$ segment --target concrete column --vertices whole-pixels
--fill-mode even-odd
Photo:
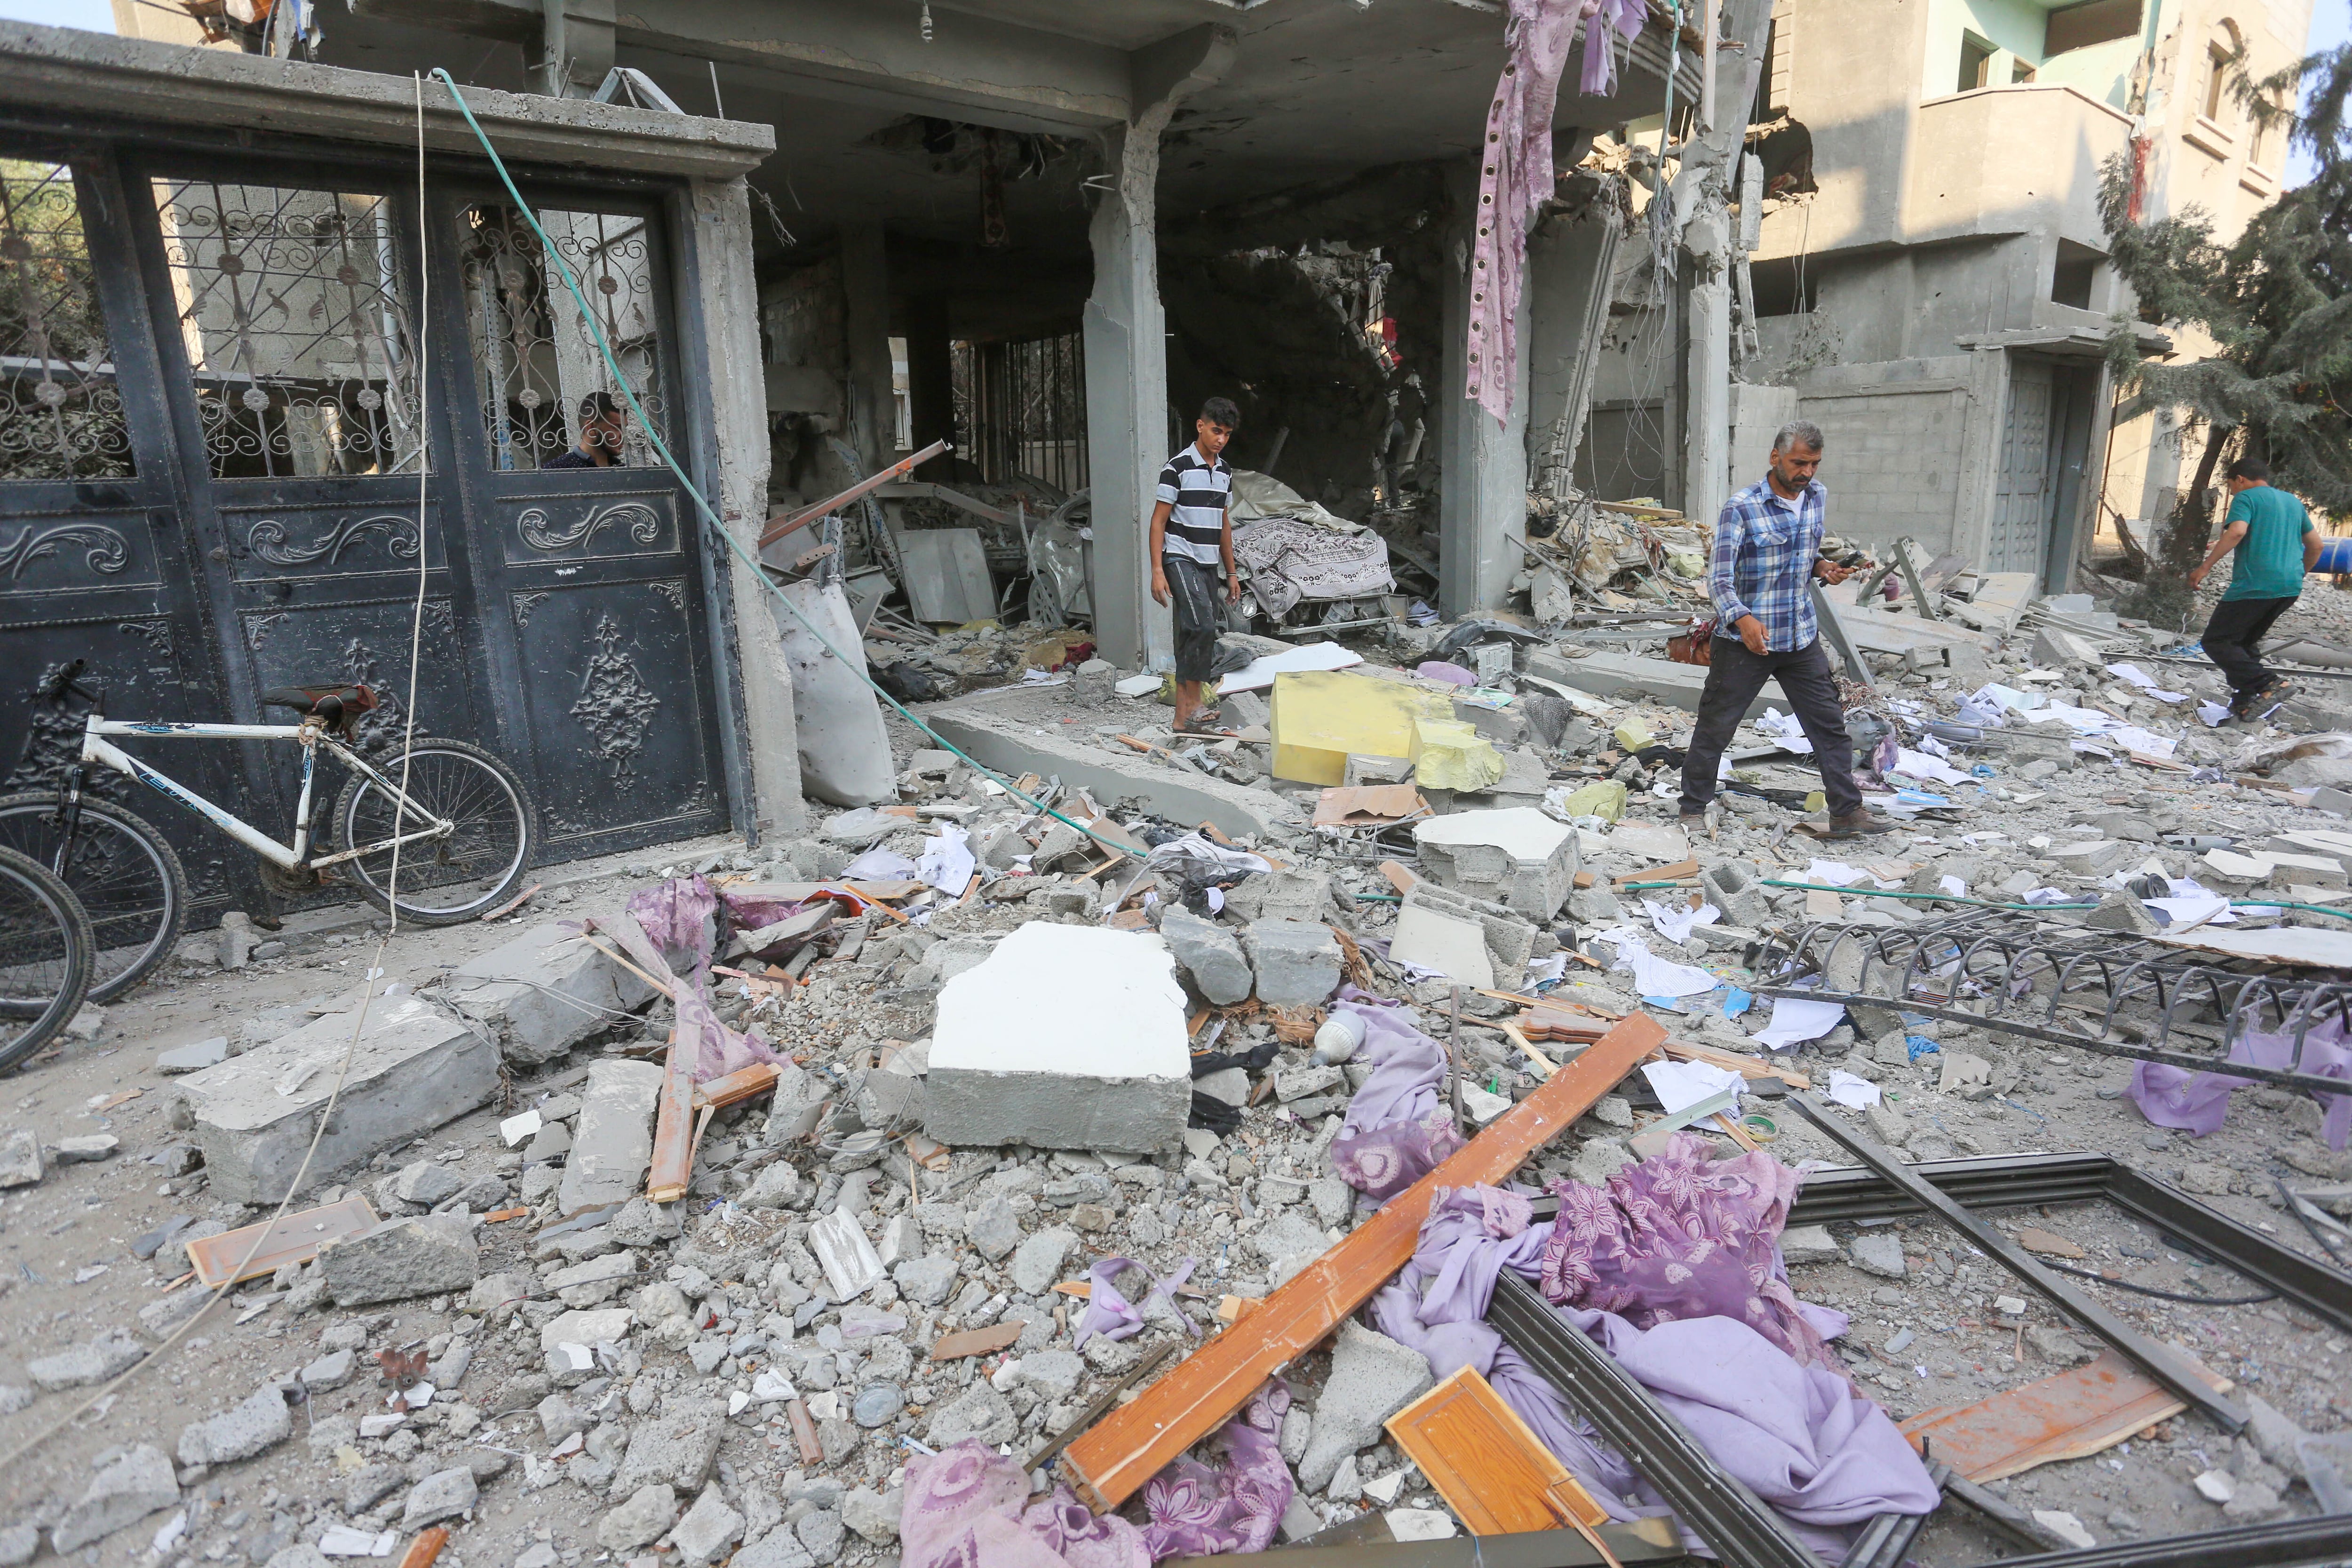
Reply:
[[[884,232],[879,223],[844,224],[841,233],[841,262],[845,299],[845,329],[847,366],[846,411],[851,442],[869,474],[885,464],[895,435],[893,363],[890,343],[888,275]]]
[[[1443,299],[1444,357],[1436,403],[1441,474],[1439,613],[1451,620],[1500,605],[1524,557],[1504,535],[1523,535],[1527,512],[1529,319],[1528,291],[1523,289],[1517,327],[1520,354],[1510,419],[1500,424],[1467,396],[1467,338],[1471,284],[1467,261],[1478,203],[1479,170],[1474,161],[1449,165],[1446,178],[1455,214]]]
[[[1094,573],[1092,600],[1098,652],[1123,668],[1172,668],[1172,620],[1150,596],[1149,527],[1159,472],[1168,456],[1165,319],[1157,284],[1156,194],[1161,135],[1180,100],[1222,76],[1234,52],[1233,33],[1202,25],[1131,56],[1136,105],[1130,122],[1101,133],[1105,169],[1112,187],[1097,205],[1089,225],[1095,281],[1082,317],[1087,408]]]
[[[1718,257],[1712,273],[1702,273],[1697,258],[1689,258],[1692,279],[1687,291],[1686,433],[1685,447],[1684,510],[1688,518],[1714,520],[1730,493],[1731,401],[1730,393],[1732,320],[1729,280]]]
[[[615,0],[541,0],[541,21],[540,76],[543,93],[559,98],[586,98],[593,95],[615,63]]]
[[[948,301],[942,294],[918,295],[910,303],[906,325],[911,450],[919,450],[940,438],[954,444],[957,437],[953,400],[952,351]],[[917,474],[927,479],[946,477],[950,470],[946,458],[925,465]]]
[[[1571,485],[1574,464],[1588,421],[1600,342],[1607,329],[1610,296],[1622,225],[1612,214],[1579,224],[1553,221],[1529,237],[1526,282],[1528,332],[1523,347],[1527,378],[1528,467],[1534,486],[1559,496]]]
[[[740,180],[696,183],[693,191],[704,356],[709,374],[717,489],[709,497],[730,534],[753,552],[766,516],[770,458],[751,215],[746,183]],[[731,627],[722,627],[715,603],[712,618],[720,670],[731,672],[719,700],[740,716],[734,738],[751,764],[751,821],[739,825],[756,836],[798,832],[804,825],[791,673],[760,576],[706,534],[706,581],[731,601]]]

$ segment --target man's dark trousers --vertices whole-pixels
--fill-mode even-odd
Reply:
[[[1843,816],[1863,809],[1862,795],[1852,776],[1852,745],[1831,667],[1818,639],[1800,649],[1753,655],[1738,638],[1718,637],[1711,641],[1711,662],[1683,773],[1682,813],[1700,814],[1715,795],[1719,760],[1748,709],[1768,680],[1777,679],[1813,749],[1830,812]]]
[[[2217,605],[2200,640],[2203,649],[2222,673],[2234,696],[2241,699],[2256,692],[2269,682],[2270,673],[2259,658],[2258,645],[2277,619],[2298,601],[2295,596],[2225,601]]]

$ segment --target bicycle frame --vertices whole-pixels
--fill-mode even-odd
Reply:
[[[401,785],[333,738],[316,719],[288,726],[109,721],[92,713],[87,720],[80,762],[101,764],[131,776],[201,816],[257,854],[289,870],[320,868],[455,832],[455,822],[433,816],[408,800]],[[302,747],[301,783],[291,844],[282,844],[152,766],[131,756],[104,738],[110,735],[173,739],[293,741]],[[348,768],[376,784],[399,804],[399,822],[423,824],[416,831],[314,858],[308,855],[318,747],[322,746]]]

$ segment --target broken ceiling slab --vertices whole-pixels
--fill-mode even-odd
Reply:
[[[2192,933],[2175,936],[2158,934],[2150,939],[2167,944],[2259,961],[2305,967],[2352,968],[2352,931],[2336,925],[2330,928],[2279,927],[2259,930],[2235,931],[2200,927]]]
[[[924,720],[943,738],[985,765],[1013,778],[1027,773],[1058,778],[1066,788],[1085,789],[1099,800],[1138,800],[1148,812],[1184,824],[1209,822],[1232,836],[1254,835],[1306,822],[1303,811],[1271,791],[1234,784],[1197,772],[1180,773],[1150,754],[1108,752],[1069,733],[1055,733],[993,710],[979,698],[925,711]],[[1015,686],[1002,689],[1018,694],[1024,689]]]
[[[652,987],[606,951],[582,939],[578,931],[552,921],[533,928],[499,947],[470,959],[453,973],[444,990],[458,1011],[488,1026],[499,1038],[501,1051],[508,1061],[528,1067],[551,1060],[608,1025],[616,1014],[633,1012],[653,998]]]
[[[1191,1107],[1192,1080],[1183,998],[1166,944],[1154,933],[1032,921],[1001,940],[986,961],[952,977],[939,994],[925,1101],[926,1132],[940,1143],[966,1147],[1015,1143],[1035,1147],[1152,1153],[1180,1146]]]
[[[319,1184],[486,1103],[500,1089],[501,1056],[487,1033],[413,996],[377,998],[371,1002],[354,1046],[354,1012],[327,1014],[272,1043],[181,1079],[180,1088],[194,1114],[194,1132],[215,1198],[235,1204],[275,1203],[284,1198],[304,1159],[320,1115],[341,1074],[341,1095],[306,1179]],[[352,1053],[347,1073],[341,1073],[347,1050]]]
[[[1566,900],[1579,868],[1577,830],[1533,807],[1458,812],[1416,824],[1414,836],[1423,872],[1441,884],[1507,906],[1538,921],[1549,921]]]
[[[1622,701],[1643,698],[1696,714],[1707,674],[1706,668],[1613,652],[1596,652],[1580,658],[1570,658],[1545,648],[1530,648],[1526,655],[1528,673],[1575,689]],[[1775,680],[1768,681],[1743,715],[1743,721],[1754,719],[1772,705],[1790,711],[1793,705]]]
[[[1220,696],[1272,687],[1278,674],[1341,669],[1363,662],[1362,657],[1334,643],[1325,640],[1257,657],[1246,667],[1221,679],[1217,689]]]

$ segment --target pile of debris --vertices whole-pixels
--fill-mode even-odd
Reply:
[[[162,1289],[129,1321],[33,1357],[0,1407],[50,1423],[211,1305],[204,1333],[274,1333],[269,1366],[7,1520],[0,1562],[108,1542],[291,1568],[426,1532],[533,1568],[614,1557],[775,1568],[1018,1550],[1038,1563],[1148,1559],[1542,1531],[1546,1562],[1655,1561],[1703,1542],[1724,1562],[1960,1560],[1984,1535],[2036,1550],[2196,1531],[2342,1530],[2352,1454],[2336,1357],[2352,1325],[2342,992],[2352,839],[2324,815],[2352,739],[2215,731],[2144,629],[2048,601],[1989,637],[1979,671],[1870,660],[1854,736],[1874,803],[1908,827],[1849,862],[1821,852],[1803,739],[1764,704],[1704,826],[1676,822],[1680,752],[1704,671],[1490,623],[1392,636],[1416,665],[1253,642],[1223,698],[1235,737],[1174,737],[1150,716],[1162,682],[1094,662],[936,711],[934,738],[900,731],[896,803],[835,813],[802,839],[726,854],[475,956],[441,979],[316,1018],[172,1080],[183,1140],[174,1190],[211,1201],[135,1243]],[[2271,1291],[2251,1326],[2198,1279],[2217,1266]],[[222,1486],[266,1467],[273,1501],[231,1526]],[[0,1181],[43,1178],[43,1145],[17,1139]],[[2114,1156],[2017,1152],[2144,1142],[2154,1174]],[[334,1096],[303,1191],[289,1192]]]

